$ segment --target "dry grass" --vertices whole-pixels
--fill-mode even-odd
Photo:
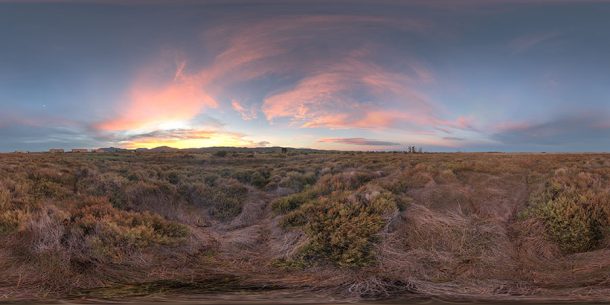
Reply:
[[[347,294],[371,297],[407,292],[440,295],[508,296],[513,295],[604,296],[610,287],[610,155],[564,154],[425,154],[371,153],[263,154],[241,153],[211,154],[178,152],[134,154],[62,154],[0,155],[0,242],[7,246],[0,251],[0,293],[15,297],[24,296],[64,295],[79,289],[143,282],[203,281],[206,274],[228,274],[252,282],[269,282],[275,285],[316,287]]]

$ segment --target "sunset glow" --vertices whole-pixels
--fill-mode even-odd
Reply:
[[[5,46],[0,51],[0,128],[0,150],[45,150],[51,147],[153,147],[252,146],[263,145],[355,150],[400,150],[412,144],[439,151],[541,151],[608,150],[610,141],[609,69],[610,38],[608,34],[610,8],[602,1],[432,1],[382,1],[372,5],[363,0],[348,6],[339,1],[322,2],[292,1],[285,5],[263,0],[252,6],[232,0],[214,4],[203,1],[111,1],[14,0],[0,2],[0,36]],[[62,3],[51,10],[43,9],[49,2]],[[579,28],[563,22],[568,18],[578,21]],[[67,11],[80,18],[64,20]],[[113,19],[102,17],[109,14],[122,17]]]

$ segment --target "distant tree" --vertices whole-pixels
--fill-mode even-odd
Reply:
[[[227,151],[221,150],[216,152],[215,151],[214,156],[219,157],[225,157],[227,155]]]

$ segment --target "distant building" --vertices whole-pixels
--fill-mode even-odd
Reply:
[[[87,149],[72,149],[71,152],[74,153],[86,153],[90,151]]]
[[[105,151],[105,150],[101,148],[97,148],[97,149],[92,150],[92,152],[99,153],[104,153]]]
[[[19,154],[27,154],[30,152],[28,151],[14,151],[14,153]]]
[[[64,149],[50,149],[49,152],[52,153],[64,153]]]

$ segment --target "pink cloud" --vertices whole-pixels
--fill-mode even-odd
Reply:
[[[422,31],[429,26],[425,21],[403,18],[391,18],[379,16],[351,15],[304,15],[279,17],[267,20],[226,26],[212,30],[207,33],[206,38],[225,44],[226,48],[216,57],[213,65],[199,73],[201,78],[206,82],[227,81],[242,81],[252,79],[267,74],[274,74],[292,72],[306,72],[322,68],[336,60],[335,55],[331,56],[314,51],[310,54],[305,52],[314,42],[327,38],[332,41],[338,37],[356,37],[363,26],[368,30],[385,28],[390,27],[407,31]],[[337,44],[338,53],[353,50],[346,50]],[[295,60],[294,52],[300,52],[301,60]]]
[[[368,62],[366,58],[355,56],[328,67],[323,71],[305,78],[291,89],[271,95],[265,99],[262,110],[268,120],[288,118],[295,124],[308,128],[329,128],[338,129],[361,128],[375,129],[384,128],[401,128],[420,131],[437,127],[447,129],[473,129],[474,122],[472,118],[460,117],[455,120],[448,120],[437,117],[438,110],[430,99],[416,88],[423,82],[429,81],[432,76],[427,74],[423,80],[417,72],[412,75],[390,71],[380,66]]]
[[[317,141],[323,143],[335,143],[351,145],[370,146],[396,146],[400,145],[399,143],[387,141],[370,139],[362,138],[324,138]]]
[[[214,108],[218,106],[218,102],[204,91],[203,84],[196,78],[184,74],[185,63],[181,62],[172,74],[173,78],[160,83],[149,80],[157,75],[152,77],[145,75],[142,80],[136,82],[130,90],[126,107],[120,111],[117,117],[98,124],[95,128],[106,131],[116,131],[149,128],[153,128],[158,124],[170,121],[181,121],[190,120],[206,108]]]
[[[460,118],[456,122],[438,117],[439,112],[434,103],[418,88],[435,80],[434,74],[424,64],[413,59],[406,59],[400,70],[393,70],[375,63],[378,47],[358,42],[356,47],[343,43],[334,48],[325,48],[322,55],[318,49],[309,50],[311,45],[320,40],[336,41],[336,37],[353,37],[361,31],[385,30],[389,27],[406,31],[422,31],[428,27],[427,23],[417,20],[371,16],[348,16],[323,15],[280,17],[268,20],[226,26],[206,32],[204,38],[214,40],[218,47],[218,54],[209,66],[199,69],[187,68],[183,60],[172,71],[172,80],[150,81],[158,71],[152,70],[153,77],[148,75],[135,82],[128,95],[128,101],[117,117],[100,123],[95,127],[107,131],[118,131],[136,129],[152,129],[165,121],[189,121],[206,109],[216,107],[232,86],[265,76],[300,76],[301,80],[292,87],[274,91],[264,99],[261,111],[270,122],[285,117],[293,124],[307,128],[387,128],[400,127],[419,132],[436,127],[448,129],[467,129],[470,123]],[[245,120],[256,119],[257,105],[249,105],[233,99],[230,106]],[[297,54],[300,60],[293,60]],[[150,69],[143,74],[151,74]]]
[[[233,109],[234,110],[240,114],[243,120],[251,120],[256,118],[257,116],[257,110],[253,105],[250,109],[246,109],[239,101],[235,100],[233,100],[231,104],[231,105]]]
[[[293,88],[270,96],[265,99],[262,109],[268,120],[285,117],[289,118],[296,123],[300,122],[303,127],[358,128],[384,128],[394,126],[398,123],[413,124],[427,124],[444,123],[433,115],[435,108],[433,104],[426,95],[418,91],[416,87],[424,81],[428,81],[429,75],[423,81],[417,74],[411,75],[390,71],[356,55],[343,60],[303,79]]]
[[[148,128],[153,127],[163,121],[178,121],[189,120],[207,108],[218,107],[217,99],[223,95],[232,84],[244,82],[269,74],[283,75],[292,74],[310,74],[312,69],[320,69],[333,61],[335,56],[303,55],[308,60],[294,60],[294,53],[318,40],[321,35],[346,35],[357,34],[359,26],[374,27],[391,27],[414,30],[421,30],[424,26],[423,22],[407,19],[396,19],[373,16],[312,15],[304,16],[279,17],[268,20],[226,26],[209,31],[205,37],[214,41],[215,45],[223,46],[211,64],[190,74],[186,74],[186,65],[183,60],[172,72],[173,80],[156,81],[160,73],[169,76],[168,71],[160,71],[153,67],[164,66],[163,62],[156,63],[142,72],[144,76],[137,80],[129,91],[127,101],[121,104],[117,117],[97,124],[96,128],[107,131],[113,131]],[[252,119],[257,115],[253,106],[233,102],[232,107],[241,114],[244,119]],[[277,111],[295,112],[292,110],[282,110],[280,105],[275,105]]]
[[[497,124],[494,125],[491,129],[495,131],[501,132],[516,131],[521,131],[526,130],[530,128],[534,125],[533,123],[525,122],[517,122],[507,121],[505,122],[501,122]]]
[[[323,127],[337,129],[360,128],[373,128],[371,129],[387,128],[394,125],[399,121],[406,122],[412,119],[418,120],[421,122],[416,116],[411,116],[405,113],[386,111],[364,111],[361,113],[357,113],[352,116],[345,114],[340,114],[328,115],[316,117],[302,125],[303,127],[312,128],[316,128]]]
[[[246,134],[221,130],[217,129],[197,128],[189,128],[187,129],[156,130],[151,132],[136,134],[120,139],[119,143],[123,147],[134,148],[143,147],[150,148],[162,146],[167,146],[179,148],[192,148],[210,146],[245,146],[252,147],[270,144],[266,141],[259,142],[248,139]]]

